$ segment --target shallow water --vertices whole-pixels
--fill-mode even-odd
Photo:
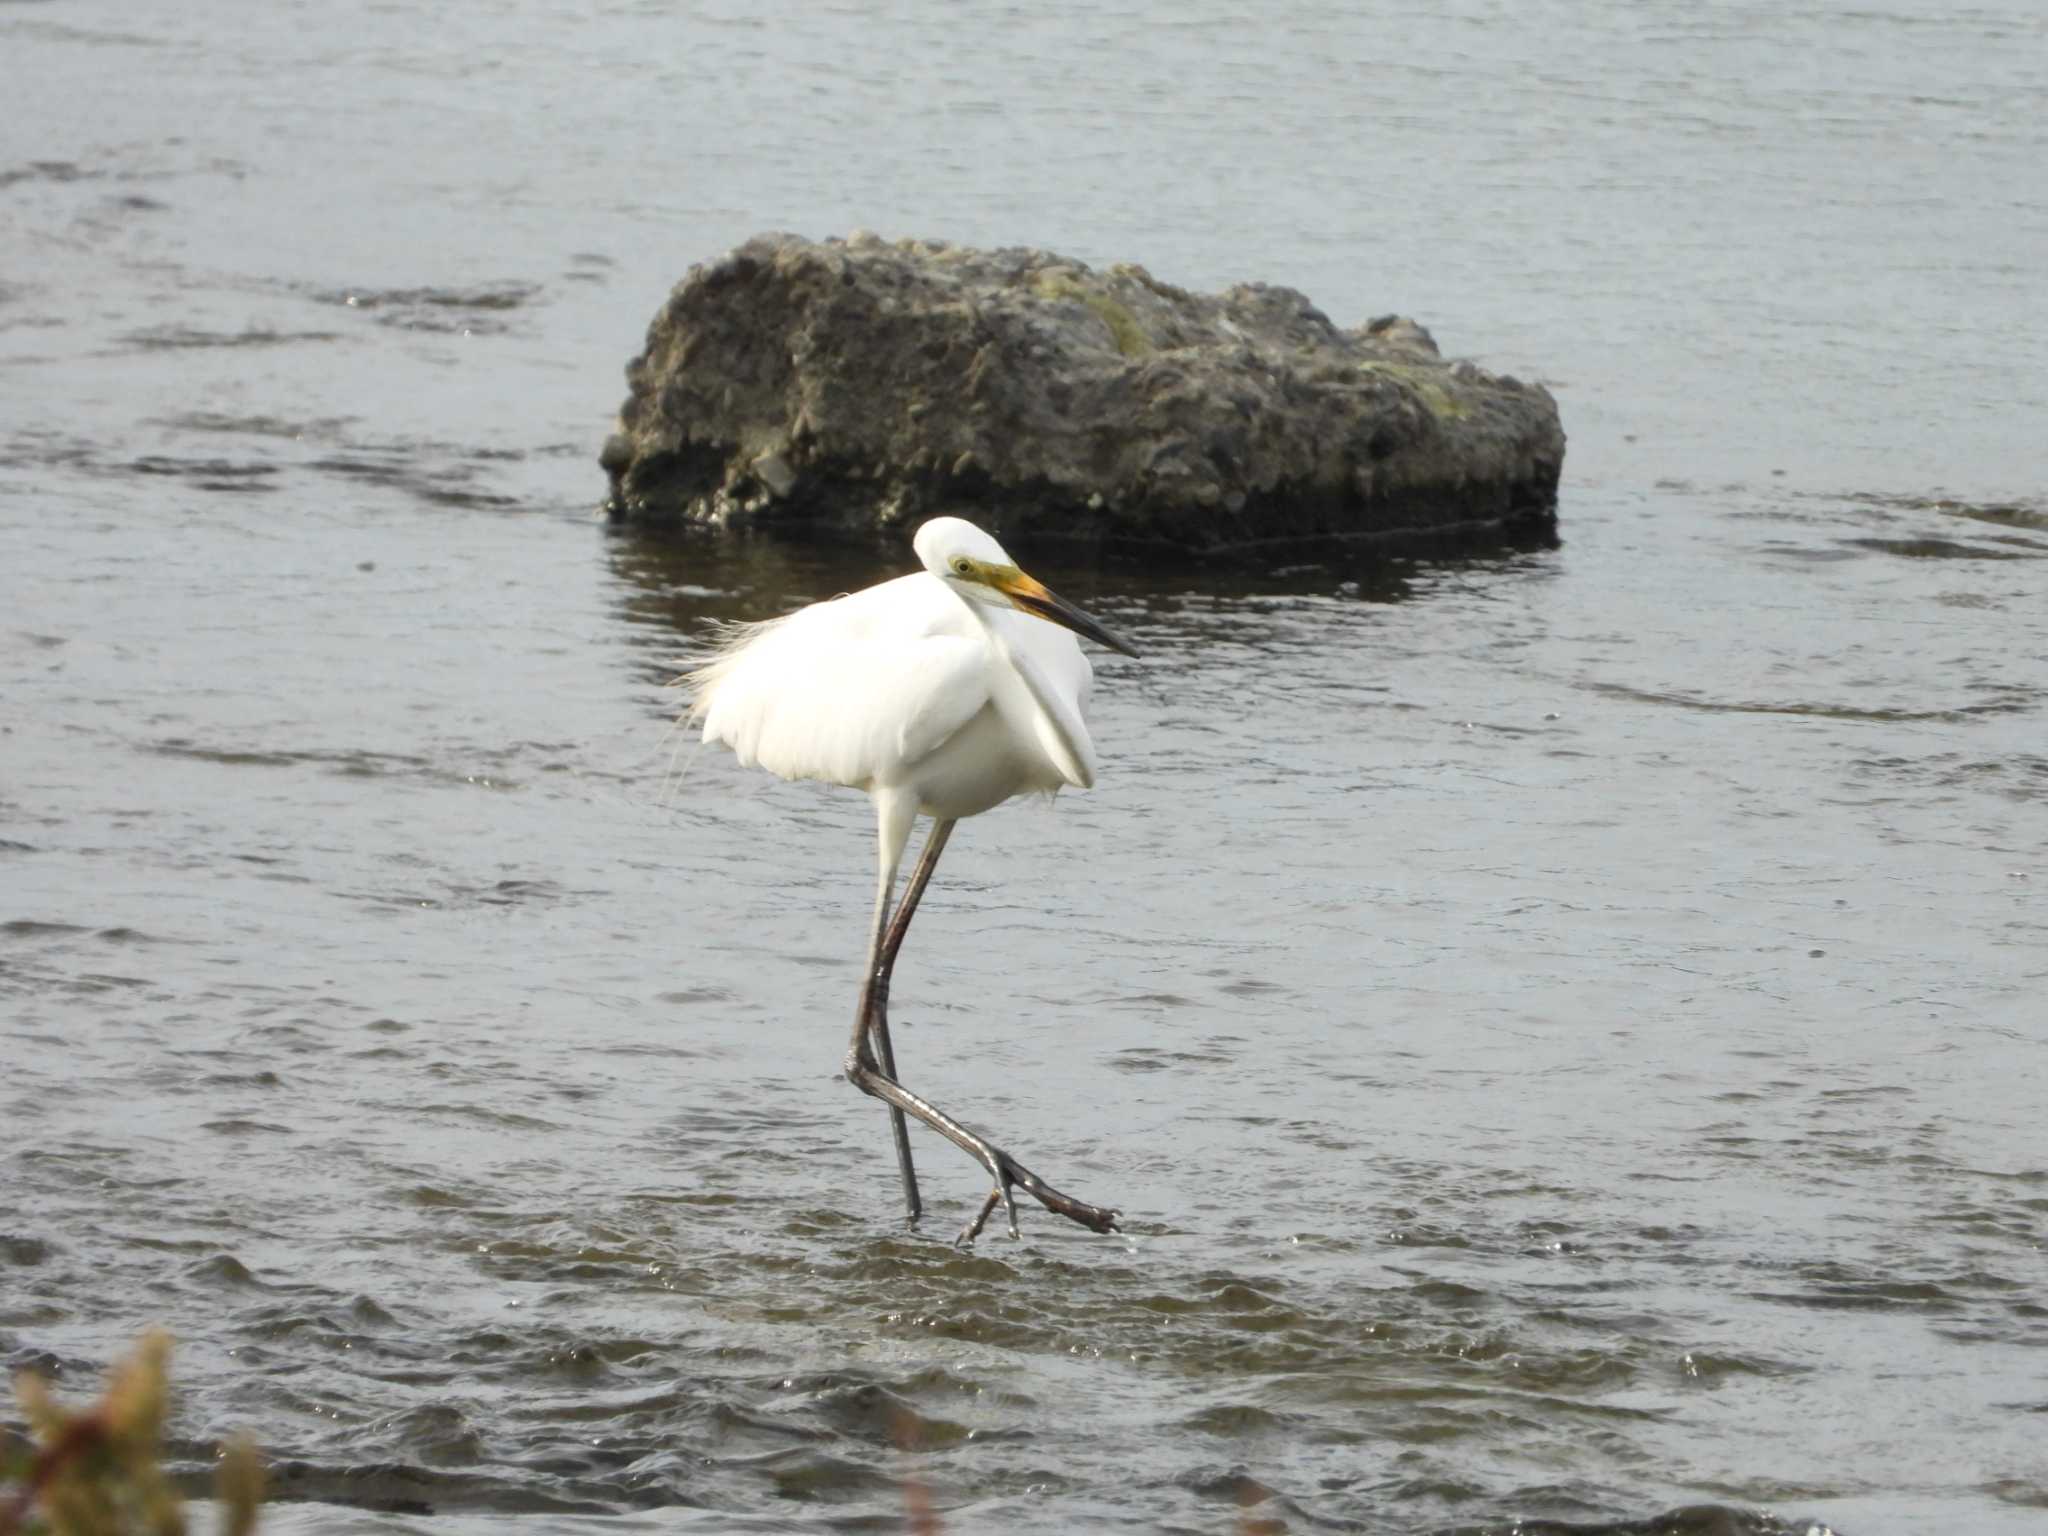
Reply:
[[[712,1529],[897,1530],[928,1504],[950,1530],[1505,1530],[1513,1520],[1689,1530],[2034,1531],[2048,1508],[2048,1135],[2042,1132],[2048,520],[2043,442],[2044,24],[2022,7],[1939,21],[1881,7],[1788,19],[1751,7],[1315,12],[1253,40],[1204,10],[824,20],[494,7],[421,36],[415,18],[287,9],[136,22],[67,3],[0,6],[14,112],[0,143],[0,1353],[82,1388],[150,1320],[177,1331],[182,1460],[247,1425],[273,1456],[276,1530]],[[1129,1235],[1100,1240],[1026,1206],[1023,1243],[946,1244],[983,1189],[964,1157],[921,1141],[929,1230],[903,1232],[882,1111],[839,1079],[872,871],[861,797],[764,780],[671,735],[676,663],[713,618],[762,616],[893,572],[901,555],[666,543],[602,528],[594,455],[644,320],[682,267],[761,227],[859,225],[1143,259],[1173,281],[1295,280],[1343,322],[1406,308],[1456,350],[1553,381],[1573,436],[1558,548],[1240,578],[1043,570],[1146,650],[1097,660],[1098,791],[1008,807],[962,828],[904,956],[894,1006],[903,1075],[1067,1189],[1123,1209]]]

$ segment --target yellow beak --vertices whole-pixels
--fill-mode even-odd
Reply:
[[[1114,650],[1135,658],[1140,655],[1135,646],[1077,607],[1060,598],[1035,579],[1014,567],[990,569],[987,578],[990,586],[1001,592],[1021,611],[1059,625]]]

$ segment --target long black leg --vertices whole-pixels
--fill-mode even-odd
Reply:
[[[887,1015],[888,990],[895,960],[919,901],[929,883],[939,856],[956,823],[954,819],[935,820],[903,897],[883,933],[879,951],[868,977],[865,1006],[882,1072],[893,1081],[898,1077]],[[904,1110],[892,1104],[889,1108],[892,1134],[903,1182],[909,1222],[914,1226],[922,1212]]]
[[[902,901],[892,918],[885,922],[886,902],[878,903],[873,965],[864,983],[861,1006],[845,1068],[848,1078],[864,1091],[889,1103],[913,1222],[919,1209],[909,1154],[904,1115],[914,1116],[974,1156],[991,1174],[996,1186],[981,1212],[960,1235],[962,1243],[973,1240],[998,1202],[1005,1206],[1013,1237],[1018,1231],[1009,1189],[1018,1186],[1056,1213],[1098,1232],[1116,1231],[1117,1213],[1073,1198],[1050,1186],[1007,1154],[925,1100],[902,1087],[896,1076],[886,1017],[887,998],[894,964],[911,920],[955,823],[944,819],[935,823]]]
[[[914,1227],[921,1218],[922,1206],[904,1111],[892,1105],[890,1109],[891,1130],[900,1172],[906,1206],[908,1224]],[[894,1077],[893,1053],[884,1022],[877,1033],[878,1050],[883,1069]]]
[[[886,932],[880,957],[880,968],[884,979],[881,1006],[886,1011],[887,982],[915,911],[931,879],[939,857],[957,824],[957,819],[942,819],[934,822],[901,903],[897,907]]]
[[[900,815],[894,828],[885,814],[881,826],[881,857],[871,936],[853,1030],[855,1050],[868,1051],[868,1039],[873,1035],[893,1077],[893,1051],[887,1031],[886,998],[889,976],[882,960],[891,931],[890,910],[894,879],[914,815]],[[904,1113],[891,1105],[890,1120],[909,1224],[914,1227],[921,1216],[922,1207]]]

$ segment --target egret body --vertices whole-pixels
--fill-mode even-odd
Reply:
[[[1134,647],[1021,571],[994,538],[963,519],[941,518],[923,524],[913,543],[924,570],[736,631],[710,661],[689,675],[691,721],[701,722],[704,741],[726,743],[744,766],[759,766],[786,779],[813,779],[867,791],[878,816],[878,879],[868,959],[845,1071],[856,1086],[888,1103],[910,1219],[922,1211],[904,1116],[918,1118],[977,1158],[994,1179],[994,1189],[961,1236],[971,1241],[999,1203],[1017,1231],[1010,1189],[1020,1187],[1051,1209],[1097,1231],[1114,1230],[1117,1213],[1061,1194],[981,1136],[900,1085],[886,1019],[890,975],[909,923],[955,824],[1023,793],[1092,788],[1097,759],[1084,717],[1093,671],[1075,633],[1136,657]],[[892,906],[896,880],[918,815],[934,822],[901,901]]]

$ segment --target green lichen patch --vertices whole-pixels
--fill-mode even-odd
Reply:
[[[1361,369],[1394,379],[1406,386],[1435,418],[1446,420],[1464,420],[1472,414],[1471,407],[1451,392],[1442,381],[1446,369],[1382,360],[1373,360],[1360,363]]]
[[[1032,279],[1032,289],[1039,297],[1050,300],[1077,300],[1093,312],[1108,330],[1119,353],[1126,357],[1144,356],[1155,350],[1153,344],[1128,307],[1106,293],[1087,286],[1068,270],[1039,271]]]

